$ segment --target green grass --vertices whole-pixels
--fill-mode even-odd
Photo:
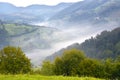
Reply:
[[[70,77],[56,76],[48,76],[34,75],[0,75],[0,80],[103,80],[105,79],[101,79],[89,77]]]
[[[7,30],[10,35],[14,35],[24,33],[27,31],[31,31],[35,28],[33,26],[23,25],[10,24],[4,24],[5,26],[6,31]]]

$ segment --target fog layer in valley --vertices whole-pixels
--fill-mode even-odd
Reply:
[[[81,24],[73,26],[70,26],[70,23],[68,29],[67,27],[65,27],[69,25],[62,26],[62,27],[60,30],[61,25],[59,27],[59,23],[57,27],[55,27],[53,24],[53,27],[51,26],[51,25],[52,23],[49,25],[48,23],[47,26],[50,26],[52,27],[52,28],[59,28],[59,31],[54,32],[54,34],[50,34],[49,36],[51,37],[49,45],[51,45],[51,47],[46,49],[34,49],[30,52],[26,52],[28,53],[26,55],[31,59],[32,63],[34,63],[36,65],[40,65],[41,63],[44,59],[46,57],[54,53],[59,50],[68,46],[75,43],[80,43],[85,42],[83,41],[92,37],[94,37],[101,32],[105,30],[111,30],[119,26],[118,25],[118,24],[114,22],[110,22],[109,24],[99,25],[83,24],[81,26]],[[38,23],[37,25],[39,24],[40,27],[41,25],[41,23]],[[46,26],[46,24],[43,24],[42,22],[42,27],[43,25]],[[34,39],[33,42],[35,42]],[[55,25],[57,25],[56,23]]]

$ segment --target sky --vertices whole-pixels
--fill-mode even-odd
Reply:
[[[84,1],[82,0],[0,0],[0,2],[8,2],[13,4],[17,6],[25,6],[23,7],[33,4],[41,4],[44,5],[42,4],[49,5],[55,5],[62,2],[73,2]]]

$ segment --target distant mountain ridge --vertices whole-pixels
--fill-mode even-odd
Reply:
[[[115,22],[119,23],[120,21],[119,17],[120,9],[120,0],[83,0],[85,1],[81,1],[74,3],[61,3],[57,5],[53,6],[43,5],[34,4],[26,7],[17,7],[9,3],[0,3],[0,19],[4,21],[11,21],[21,23],[25,23],[29,24],[33,22],[42,22],[46,21],[50,23],[57,24],[55,25],[64,23],[66,24],[70,24],[70,23],[74,25],[75,24],[81,24],[88,23],[96,25],[94,24],[103,24],[108,23]]]
[[[1,18],[0,19],[4,21],[19,22],[30,24],[28,23],[37,21],[38,22],[46,20],[46,18],[48,18],[55,14],[56,13],[69,6],[73,4],[74,3],[61,3],[55,6],[40,5],[36,4],[37,5],[32,5],[25,7],[16,7],[16,6],[9,3],[1,2],[0,3],[0,14]]]

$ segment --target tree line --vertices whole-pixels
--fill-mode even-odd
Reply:
[[[24,53],[21,49],[22,48],[16,47],[8,46],[0,50],[0,74],[29,74],[27,73],[33,74],[37,74],[50,76],[51,75],[55,75],[60,76],[58,75],[69,76],[77,76],[81,77],[85,76],[92,77],[100,78],[111,79],[120,79],[120,56],[119,56],[115,59],[107,58],[109,59],[103,60],[99,60],[91,58],[86,57],[86,55],[82,51],[75,49],[68,50],[64,51],[63,55],[61,57],[57,57],[53,62],[48,61],[44,61],[40,69],[34,70],[32,67],[32,65],[29,58],[26,57]]]
[[[72,50],[68,50],[64,51],[63,55],[61,57],[57,57],[54,61],[55,62],[45,61],[44,60],[42,67],[40,71],[41,74],[46,75],[55,75],[72,76],[80,76],[78,77],[85,76],[94,77],[98,78],[115,79],[120,79],[120,57],[118,57],[115,59],[107,58],[109,59],[103,60],[99,60],[91,58],[86,57],[84,53],[84,52],[81,51],[76,49],[70,49]]]

